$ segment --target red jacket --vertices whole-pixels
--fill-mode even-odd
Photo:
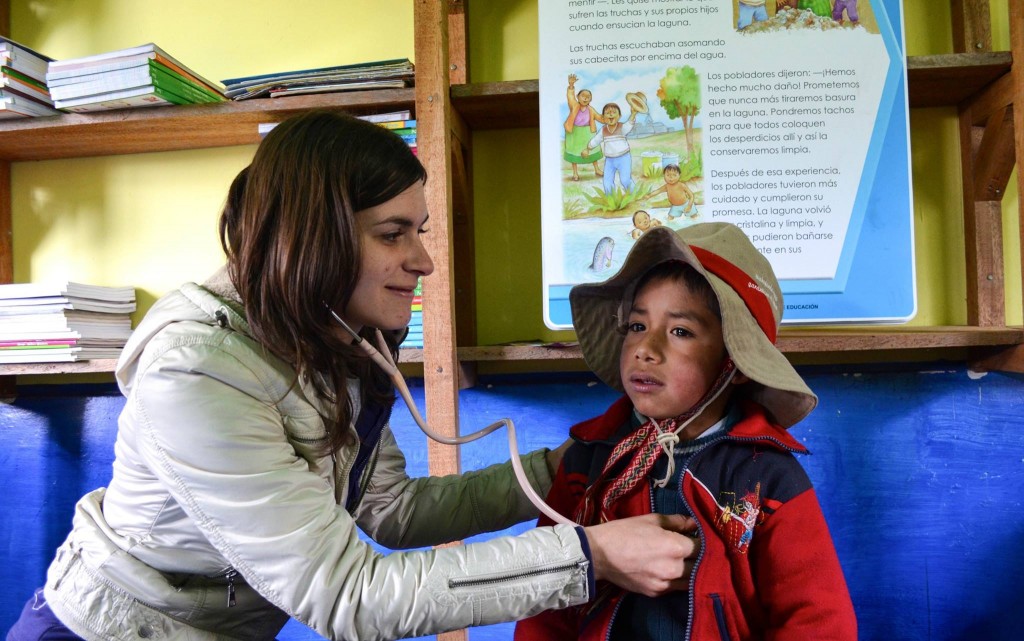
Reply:
[[[784,429],[769,422],[759,404],[744,403],[744,417],[721,438],[713,441],[691,457],[682,478],[682,494],[699,525],[701,548],[690,584],[690,617],[688,641],[795,640],[857,641],[857,626],[852,604],[830,535],[811,483],[793,453],[806,453],[806,449]],[[603,415],[574,426],[570,432],[577,442],[567,451],[548,496],[548,504],[571,519],[587,486],[599,474],[613,446],[615,433],[630,419],[633,408],[627,397],[621,398]],[[616,608],[625,593],[617,588],[599,585],[599,598],[579,607],[546,612],[516,624],[515,641],[607,640]],[[652,512],[651,486],[643,483],[616,504],[616,519]],[[551,523],[542,515],[539,526]]]

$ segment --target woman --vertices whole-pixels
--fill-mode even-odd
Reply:
[[[434,268],[420,240],[427,224],[423,168],[399,137],[375,125],[342,115],[312,112],[281,123],[263,140],[251,164],[233,183],[219,227],[228,265],[203,285],[188,284],[158,300],[135,331],[118,364],[117,381],[128,400],[120,417],[111,485],[88,494],[77,504],[72,531],[49,568],[45,589],[30,602],[8,639],[40,639],[54,629],[89,639],[272,639],[291,615],[331,639],[391,639],[515,619],[546,609],[586,602],[600,578],[649,595],[680,588],[692,540],[678,533],[691,524],[678,520],[634,519],[584,528],[561,525],[465,546],[381,555],[357,537],[356,527],[391,549],[428,546],[502,528],[536,516],[506,464],[459,476],[411,479],[387,423],[395,395],[389,380],[357,349],[332,313],[366,338],[380,327],[397,356],[397,337],[409,321],[413,287]],[[522,460],[539,492],[546,492],[562,451],[527,454]]]

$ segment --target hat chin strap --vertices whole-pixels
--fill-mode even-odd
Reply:
[[[667,419],[660,424],[652,418],[651,420],[657,432],[656,440],[667,457],[667,472],[664,478],[653,482],[658,489],[666,487],[674,475],[675,470],[674,449],[676,444],[680,442],[679,434],[713,402],[717,399],[731,382],[737,370],[731,358],[726,358],[723,367],[716,380],[702,398],[695,405],[685,412],[674,418]]]

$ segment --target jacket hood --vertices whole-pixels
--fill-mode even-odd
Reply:
[[[228,327],[247,336],[251,336],[249,325],[245,319],[240,298],[228,276],[226,267],[222,267],[201,286],[191,282],[183,284],[180,288],[161,297],[145,315],[130,337],[122,351],[115,372],[115,377],[122,393],[127,396],[143,353],[153,338],[171,324],[182,322],[193,322],[213,326]]]

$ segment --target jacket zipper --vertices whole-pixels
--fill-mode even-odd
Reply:
[[[227,587],[227,607],[230,608],[236,606],[236,597],[234,579],[239,573],[234,569],[232,568],[225,573],[225,577],[228,582]]]
[[[380,452],[380,442],[378,438],[378,442],[375,444],[372,458],[369,465],[364,471],[363,479],[358,497],[353,507],[353,513],[361,503],[368,489],[369,483],[375,471],[376,465],[378,461]]]
[[[688,599],[688,614],[684,641],[690,641],[692,634],[692,628],[695,609],[695,593],[697,573],[705,551],[705,535],[702,524],[695,511],[687,499],[683,490],[683,486],[687,472],[692,473],[693,465],[698,457],[716,445],[730,438],[727,433],[711,441],[707,445],[690,455],[680,476],[679,486],[678,490],[684,505],[695,521],[697,528],[698,538],[701,544],[697,557],[694,562],[689,582]]]
[[[393,406],[387,409],[382,425],[382,427],[373,446],[373,453],[368,465],[365,467],[359,480],[360,486],[356,501],[352,504],[351,514],[354,515],[358,507],[361,503],[367,491],[378,461],[380,452],[380,442],[383,437],[384,429],[391,429],[388,427],[392,413]],[[346,471],[345,479],[350,472]],[[355,463],[355,459],[353,459],[353,467]]]
[[[487,577],[473,578],[449,578],[448,583],[449,589],[454,589],[470,587],[477,587],[508,582],[550,574],[556,574],[571,570],[581,570],[585,571],[588,561],[579,561],[560,564],[548,567],[509,573]]]
[[[685,506],[694,517],[699,537],[702,544],[695,560],[689,583],[689,610],[685,637],[685,641],[690,641],[692,634],[692,625],[695,608],[695,591],[697,571],[704,554],[704,544],[705,536],[702,524],[682,491],[682,485],[688,471],[692,474],[693,464],[698,457],[716,445],[725,441],[744,442],[757,442],[770,441],[784,450],[794,453],[800,452],[773,438],[767,436],[751,437],[736,437],[727,433],[721,437],[715,440],[691,455],[680,478],[680,494]]]

